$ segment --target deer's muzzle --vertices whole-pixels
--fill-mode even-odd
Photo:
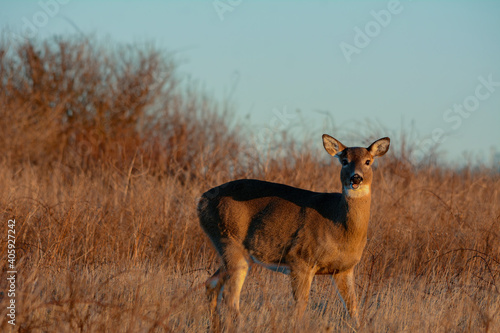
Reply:
[[[350,183],[352,188],[355,189],[359,188],[360,184],[362,183],[363,179],[359,174],[354,174],[350,179]]]

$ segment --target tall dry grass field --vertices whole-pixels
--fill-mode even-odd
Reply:
[[[37,43],[12,44],[4,37],[0,49],[0,211],[1,231],[0,330],[27,332],[206,332],[209,322],[203,283],[218,266],[218,258],[200,227],[196,215],[196,199],[209,188],[235,178],[250,177],[280,182],[316,191],[340,191],[339,166],[321,149],[321,133],[310,144],[313,150],[297,149],[292,141],[281,141],[279,152],[257,155],[250,153],[241,129],[228,121],[229,112],[178,77],[174,60],[154,50],[127,46],[105,47],[95,39],[53,39]],[[362,332],[404,331],[409,332],[499,332],[500,328],[500,175],[486,168],[453,170],[433,163],[411,166],[402,148],[412,144],[394,137],[390,154],[376,162],[368,243],[356,273]],[[244,332],[287,332],[294,326],[292,293],[286,276],[253,267],[242,291],[240,329]],[[329,277],[315,277],[302,331],[353,331]],[[16,326],[8,324],[7,243],[7,220],[16,219]],[[350,145],[372,142],[375,133],[359,133]]]

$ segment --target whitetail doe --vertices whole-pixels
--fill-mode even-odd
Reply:
[[[386,137],[373,142],[368,148],[355,147],[349,148],[331,136],[323,134],[323,146],[329,154],[338,158],[342,166],[340,175],[343,193],[318,193],[281,184],[249,179],[237,180],[215,187],[203,194],[198,205],[198,214],[202,228],[209,237],[222,260],[222,265],[206,283],[213,328],[220,326],[217,310],[218,299],[223,296],[233,321],[238,318],[240,293],[251,263],[257,263],[269,269],[290,275],[297,316],[301,318],[306,308],[312,279],[317,274],[332,274],[344,303],[352,319],[358,323],[353,269],[360,259],[366,243],[371,201],[372,165],[374,158],[384,155],[389,149],[390,139]]]

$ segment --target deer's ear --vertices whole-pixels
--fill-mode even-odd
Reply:
[[[341,142],[330,136],[326,134],[323,134],[322,139],[323,137],[323,145],[325,149],[330,155],[335,156],[347,148]]]
[[[367,148],[370,153],[373,157],[378,157],[382,156],[389,150],[390,144],[390,138],[386,137],[384,137],[374,142]]]

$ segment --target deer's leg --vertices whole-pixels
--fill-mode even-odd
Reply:
[[[224,250],[224,255],[223,259],[226,267],[226,278],[224,282],[225,286],[223,292],[224,300],[227,305],[229,312],[229,319],[226,323],[228,331],[231,331],[232,324],[238,325],[239,319],[239,306],[241,290],[250,267],[246,257],[246,253],[240,244],[233,244],[227,246]]]
[[[354,281],[353,268],[348,270],[334,275],[335,282],[342,301],[351,318],[352,318],[356,325],[359,323],[357,308],[357,304],[355,292],[355,286]]]
[[[217,307],[219,300],[221,297],[221,291],[223,290],[224,284],[226,278],[226,274],[225,269],[221,266],[206,282],[206,293],[209,303],[209,307],[211,324],[213,332],[218,332],[220,329],[220,321],[219,316],[217,312]]]
[[[296,318],[300,321],[304,314],[308,301],[311,285],[314,275],[314,271],[309,268],[301,267],[291,267],[291,271],[290,273],[293,296],[296,302],[295,308],[295,312]]]

